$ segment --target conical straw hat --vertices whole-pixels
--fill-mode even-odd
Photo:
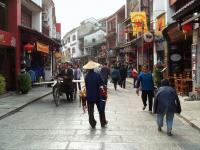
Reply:
[[[83,66],[83,69],[92,69],[96,68],[100,66],[100,64],[93,61],[89,61],[86,65]]]

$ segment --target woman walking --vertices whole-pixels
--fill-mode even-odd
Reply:
[[[155,97],[153,112],[157,114],[157,119],[158,131],[161,131],[163,126],[163,119],[166,114],[167,132],[168,136],[170,136],[172,135],[171,130],[172,132],[172,127],[173,123],[174,113],[181,113],[181,108],[179,99],[176,92],[173,88],[169,86],[169,82],[167,79],[163,79],[165,80],[162,80],[161,87],[159,88]]]

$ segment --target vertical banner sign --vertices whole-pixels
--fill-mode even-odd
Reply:
[[[133,35],[137,34],[137,33],[141,32],[145,33],[148,32],[147,21],[146,13],[144,12],[131,12],[130,14],[132,26],[133,28]]]
[[[166,27],[165,22],[165,14],[160,15],[158,18],[157,16],[156,27],[156,35],[161,35],[164,28]]]

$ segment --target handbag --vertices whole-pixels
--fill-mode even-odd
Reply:
[[[100,88],[100,96],[102,100],[107,100],[107,87],[104,86]]]

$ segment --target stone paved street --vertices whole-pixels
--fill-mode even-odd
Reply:
[[[166,127],[164,127],[163,132],[158,133],[155,121],[155,116],[146,111],[142,111],[142,103],[140,98],[135,94],[135,90],[130,85],[125,89],[118,88],[115,92],[111,83],[109,86],[109,96],[106,111],[107,119],[109,123],[106,129],[101,129],[97,111],[95,111],[95,116],[97,121],[97,125],[96,129],[91,129],[88,123],[88,117],[86,113],[85,115],[79,106],[78,101],[71,103],[62,102],[60,106],[56,107],[52,100],[52,95],[49,96],[26,107],[19,112],[0,121],[0,150],[9,149],[17,149],[21,150],[28,149],[54,149],[87,150],[85,149],[94,150],[170,150],[200,150],[200,133],[185,122],[176,117],[175,116],[173,134],[175,135],[169,138],[166,134]]]

